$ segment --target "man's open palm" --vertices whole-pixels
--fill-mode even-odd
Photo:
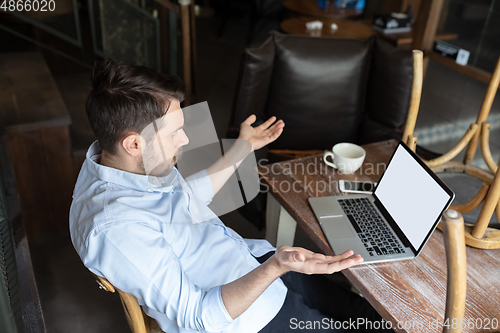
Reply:
[[[358,254],[354,254],[350,250],[335,256],[327,256],[298,247],[281,246],[277,249],[275,254],[281,267],[282,267],[289,271],[294,271],[306,274],[330,274],[356,265],[363,262],[363,258]]]
[[[254,127],[252,125],[256,120],[256,116],[252,114],[241,124],[240,128],[240,132],[239,139],[247,140],[251,143],[254,150],[257,150],[274,141],[280,136],[283,131],[285,123],[281,120],[276,121],[276,117],[271,117],[261,125]]]

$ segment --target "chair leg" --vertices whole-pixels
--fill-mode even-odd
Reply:
[[[476,124],[480,125],[486,121],[492,105],[494,99],[500,83],[500,56],[499,58],[489,84],[479,113],[476,122]],[[474,158],[474,157],[479,139],[479,132],[474,135],[466,151],[463,162],[465,164],[471,164]]]
[[[450,208],[451,209],[458,211],[458,212],[463,214],[472,211],[482,203],[487,194],[490,184],[484,181],[476,195],[468,202],[463,204],[457,205],[451,205]]]
[[[410,135],[413,135],[420,104],[422,87],[423,79],[423,55],[422,51],[414,50],[413,53],[413,79],[411,95],[409,108],[406,122],[404,132],[402,139],[405,143],[410,145]]]
[[[267,195],[266,220],[266,240],[267,240],[276,247],[283,246],[281,245],[293,246],[296,228],[297,223],[290,215],[276,200],[269,192]]]
[[[130,294],[129,294],[117,289],[124,308],[127,320],[131,329],[133,333],[149,333],[149,325],[146,325],[143,315],[142,309],[138,303],[136,298]]]
[[[494,179],[491,185],[485,200],[477,221],[472,233],[473,236],[479,239],[483,238],[486,230],[493,214],[499,202],[500,198],[500,171],[497,171]],[[498,245],[496,246],[500,247],[500,239]]]
[[[492,173],[496,173],[498,166],[494,161],[491,152],[489,144],[490,124],[486,122],[482,122],[481,133],[481,150],[483,157],[484,160],[491,171]]]
[[[447,290],[445,318],[450,323],[453,321],[460,323],[463,318],[465,310],[466,288],[467,277],[466,260],[466,254],[464,238],[464,222],[462,216],[454,210],[447,210],[443,215],[443,230],[447,262],[447,270],[448,274],[447,281]],[[443,332],[449,333],[462,332],[459,324],[457,328],[450,325],[443,329]]]

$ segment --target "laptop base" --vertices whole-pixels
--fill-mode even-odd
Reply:
[[[379,255],[372,251],[368,251],[358,233],[339,203],[339,200],[348,199],[359,199],[366,198],[373,203],[375,199],[372,195],[366,194],[361,194],[357,195],[350,195],[323,197],[309,198],[310,204],[335,254],[339,254],[348,250],[351,250],[361,255],[364,259],[364,263],[372,263],[411,259],[415,257],[413,252],[409,247],[404,247],[404,253],[388,254],[383,254]]]

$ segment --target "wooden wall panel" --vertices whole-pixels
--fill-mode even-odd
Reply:
[[[74,182],[73,168],[70,153],[70,145],[68,127],[62,126],[29,131],[9,131],[6,136],[10,155],[15,172],[16,181],[20,197],[23,218],[30,243],[39,244],[65,236],[69,234],[68,222],[69,210]]]

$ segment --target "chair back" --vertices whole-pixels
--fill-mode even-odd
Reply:
[[[122,291],[116,288],[106,279],[97,275],[93,274],[100,288],[106,291],[114,293],[116,289],[118,291],[124,310],[128,323],[133,333],[150,333],[150,319],[142,310],[136,298],[132,295],[128,293]]]
[[[443,328],[443,332],[448,333],[457,333],[461,332],[461,326],[464,315],[466,294],[466,252],[465,247],[464,224],[463,218],[461,214],[454,210],[448,210],[443,213],[442,224],[442,228],[446,252],[448,277],[447,280],[447,291],[445,317]]]
[[[412,52],[408,50],[399,50],[378,38],[358,39],[316,38],[304,36],[287,35],[275,32],[259,47],[246,50],[237,94],[232,123],[237,126],[251,114],[256,114],[258,120],[264,120],[273,115],[286,122],[286,129],[278,139],[269,145],[269,149],[292,149],[296,150],[329,149],[337,142],[373,142],[392,132],[404,124],[408,108],[413,76]]]

